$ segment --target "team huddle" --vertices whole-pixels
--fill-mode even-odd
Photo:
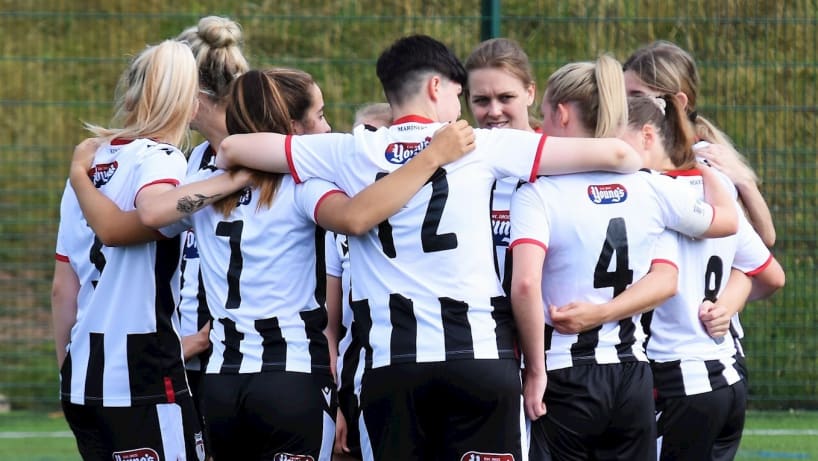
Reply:
[[[609,55],[562,66],[548,78],[537,118],[530,114],[537,89],[526,53],[512,40],[501,38],[480,42],[463,62],[442,42],[422,34],[399,38],[380,54],[375,68],[387,102],[361,108],[351,133],[333,133],[323,114],[323,97],[318,83],[304,70],[276,67],[252,70],[241,51],[241,28],[230,19],[210,15],[175,38],[144,49],[123,73],[111,127],[87,125],[93,136],[76,147],[61,204],[52,303],[63,410],[84,460],[547,460],[731,460],[737,454],[744,423],[748,379],[738,315],[748,301],[767,297],[784,285],[784,271],[768,249],[775,241],[774,225],[754,174],[724,134],[696,111],[698,76],[692,56],[672,43],[660,41],[639,48],[623,64]],[[460,120],[463,95],[478,128]],[[192,128],[206,141],[188,150],[186,134]]]

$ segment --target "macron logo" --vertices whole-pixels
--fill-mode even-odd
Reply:
[[[627,190],[620,184],[610,184],[606,185],[592,185],[587,188],[588,197],[594,204],[612,204],[624,202],[627,198]]]
[[[402,142],[389,144],[386,149],[385,153],[385,157],[387,161],[393,164],[403,164],[412,158],[425,148],[431,142],[431,138],[427,137],[422,142]]]

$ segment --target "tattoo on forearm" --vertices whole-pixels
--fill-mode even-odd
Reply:
[[[177,211],[187,214],[192,213],[206,206],[219,198],[219,194],[208,196],[201,194],[195,194],[193,197],[187,196],[180,198],[177,202]]]

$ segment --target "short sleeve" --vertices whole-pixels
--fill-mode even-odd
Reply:
[[[512,177],[528,182],[532,182],[536,179],[540,161],[547,136],[543,134],[511,129],[477,129],[476,134],[476,146],[483,159],[490,167],[496,178]]]
[[[355,150],[355,139],[353,135],[346,133],[327,133],[323,134],[292,136],[288,136],[285,145],[285,151],[290,168],[290,172],[294,179],[299,184],[311,178],[319,178],[331,181],[335,181],[340,164],[344,161],[344,157],[349,155]]]
[[[509,248],[522,243],[531,243],[546,249],[550,240],[550,220],[542,197],[539,193],[542,189],[547,178],[540,178],[534,183],[524,184],[512,194],[510,210],[511,235]]]
[[[653,187],[660,204],[663,215],[663,220],[667,228],[672,229],[690,237],[699,237],[707,231],[711,224],[714,216],[714,210],[711,205],[698,198],[695,192],[687,185],[667,176],[650,174],[647,177]]]
[[[738,239],[735,256],[733,263],[733,267],[749,275],[753,275],[761,271],[768,265],[772,258],[772,254],[746,218],[741,210],[739,210],[739,227],[736,236]]]
[[[300,210],[313,221],[317,223],[317,218],[316,214],[322,200],[332,194],[337,193],[344,193],[333,183],[320,179],[311,179],[296,186],[295,187],[295,203],[299,210]]]
[[[144,152],[140,153],[141,158],[140,161],[135,184],[137,191],[154,184],[167,183],[176,186],[182,183],[187,174],[187,161],[182,152],[173,146],[165,144],[157,144],[147,148]]]
[[[679,265],[679,257],[680,253],[679,246],[679,236],[677,232],[669,230],[666,230],[658,237],[651,251],[651,264],[663,263],[672,265],[678,269]]]

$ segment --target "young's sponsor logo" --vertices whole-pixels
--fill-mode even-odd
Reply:
[[[150,448],[141,448],[137,449],[113,452],[113,461],[159,461],[159,456],[157,452]]]
[[[469,451],[464,454],[460,459],[460,461],[514,461],[514,456],[510,454],[486,453],[479,452],[475,451]]]
[[[89,176],[94,184],[95,187],[98,188],[108,183],[118,169],[118,162],[116,161],[111,163],[94,165],[89,171]]]
[[[494,243],[495,246],[508,246],[510,242],[510,214],[509,210],[493,210],[491,213],[491,218]]]
[[[431,142],[431,138],[427,137],[422,142],[404,142],[392,143],[387,146],[385,152],[385,157],[387,161],[393,164],[404,164],[424,149]]]
[[[184,232],[184,245],[183,254],[185,259],[195,259],[199,258],[199,255],[194,231],[192,229]]]
[[[248,187],[242,190],[238,199],[238,206],[246,205],[250,203],[252,199],[252,188]]]
[[[627,198],[627,190],[620,184],[609,184],[605,185],[594,185],[588,186],[587,191],[588,196],[591,201],[596,204],[611,204],[624,202]]]

